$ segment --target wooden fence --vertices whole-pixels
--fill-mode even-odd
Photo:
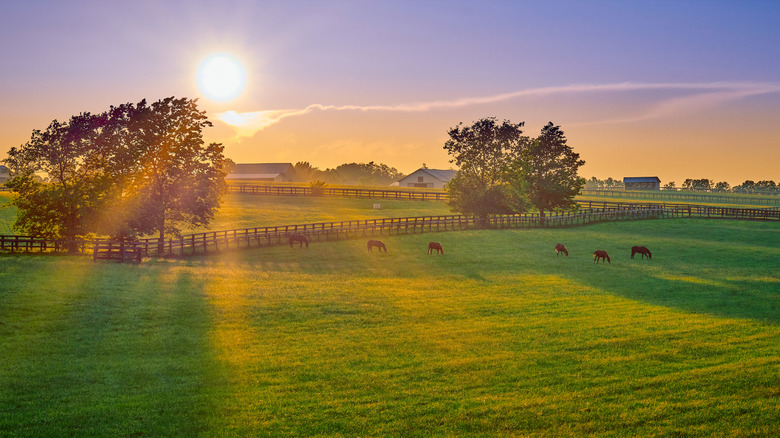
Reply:
[[[284,196],[311,196],[334,197],[362,198],[379,199],[437,201],[445,201],[449,198],[447,193],[443,191],[439,192],[433,191],[429,192],[425,191],[392,190],[357,188],[315,188],[299,186],[274,186],[266,185],[236,184],[232,184],[228,186],[229,193],[239,193],[259,195]]]
[[[85,240],[71,243],[72,247],[83,253],[93,254],[94,259],[105,258],[116,259],[118,254],[137,256],[187,256],[240,248],[286,245],[291,234],[304,234],[312,241],[330,241],[392,235],[490,228],[494,229],[578,226],[598,222],[661,218],[700,218],[780,221],[780,211],[769,209],[744,209],[681,204],[675,205],[589,202],[587,207],[581,205],[580,211],[542,216],[534,214],[496,215],[483,220],[472,216],[450,215],[359,220],[264,227],[197,233],[161,242],[155,238],[142,239],[132,243],[123,243],[107,240]],[[0,250],[33,252],[38,251],[62,251],[69,247],[65,241],[51,240],[22,236],[0,236]],[[108,257],[99,257],[102,252]]]
[[[735,204],[744,204],[774,206],[780,206],[780,196],[772,196],[760,197],[752,196],[705,193],[650,191],[652,190],[640,191],[608,190],[592,190],[582,189],[580,194],[586,196],[602,196],[629,199],[670,200],[688,200],[696,202],[705,202]]]

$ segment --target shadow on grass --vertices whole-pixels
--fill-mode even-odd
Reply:
[[[572,260],[552,266],[548,263],[538,264],[546,273],[558,275],[613,294],[652,304],[680,309],[689,312],[732,318],[751,319],[767,323],[780,324],[780,277],[775,269],[780,259],[780,235],[775,224],[749,222],[693,220],[674,221],[665,220],[614,224],[604,224],[573,230],[562,230],[558,237],[571,243],[570,248],[588,248],[587,252]],[[588,253],[599,246],[605,248],[612,256],[612,264],[595,267]],[[647,245],[653,252],[653,260],[630,259],[630,245]]]
[[[209,349],[209,311],[202,292],[204,284],[185,275],[173,275],[167,270],[134,265],[101,264],[65,259],[46,258],[26,267],[26,284],[18,284],[14,296],[2,301],[11,307],[2,313],[7,323],[0,346],[9,347],[0,376],[2,412],[0,416],[0,435],[13,436],[17,433],[28,436],[194,436],[209,430],[205,421],[215,409],[215,402],[202,392],[203,383],[215,379],[215,361]],[[24,317],[29,310],[34,318]]]

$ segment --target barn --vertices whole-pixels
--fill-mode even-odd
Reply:
[[[296,174],[292,163],[240,163],[235,165],[231,173],[226,176],[226,180],[236,182],[244,180],[272,182],[288,182],[296,180]]]
[[[410,187],[433,188],[443,188],[449,181],[455,177],[457,171],[453,170],[444,170],[436,169],[420,168],[404,178],[398,181],[397,185],[400,187]]]
[[[653,176],[655,177],[624,177],[623,179],[625,190],[660,190],[660,178]]]

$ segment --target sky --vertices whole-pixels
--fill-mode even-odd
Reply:
[[[748,179],[780,181],[780,30],[780,0],[532,1],[464,0],[308,1],[86,1],[0,0],[0,160],[10,148],[29,141],[32,131],[83,112],[99,113],[122,103],[159,100],[170,96],[194,98],[215,126],[204,129],[205,141],[223,143],[226,156],[239,163],[304,161],[322,169],[353,162],[381,162],[408,174],[423,166],[446,169],[454,166],[443,147],[450,128],[488,117],[524,124],[524,133],[534,138],[548,121],[560,126],[572,147],[586,162],[579,174],[586,177],[658,176],[663,183],[705,178],[737,185]],[[216,55],[236,63],[211,74],[204,62]]]

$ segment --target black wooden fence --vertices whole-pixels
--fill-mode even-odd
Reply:
[[[141,256],[187,256],[240,248],[286,245],[291,234],[304,234],[312,241],[328,241],[392,235],[487,228],[500,229],[508,228],[563,227],[583,225],[597,222],[660,218],[700,218],[780,221],[780,211],[769,209],[747,209],[678,204],[642,204],[595,202],[583,202],[577,212],[541,216],[537,214],[496,215],[481,220],[472,216],[450,215],[359,220],[249,228],[232,230],[197,233],[161,242],[153,238],[124,243],[102,239],[71,242],[22,236],[0,236],[0,250],[32,252],[37,251],[63,251],[69,248],[90,254],[96,258],[121,258]],[[101,253],[109,256],[101,257]]]
[[[676,192],[662,191],[653,191],[649,190],[641,191],[607,190],[596,190],[582,189],[579,195],[592,196],[599,196],[628,199],[643,199],[663,201],[664,200],[683,200],[695,202],[707,202],[725,204],[742,204],[776,206],[780,206],[780,196],[775,195],[763,196],[747,196],[743,194],[735,195],[711,193]]]
[[[422,200],[445,201],[449,198],[447,193],[443,191],[419,191],[353,188],[317,188],[298,186],[278,186],[262,185],[240,184],[232,184],[228,186],[229,193],[239,193],[259,195],[284,196],[311,196],[334,197],[362,198],[404,200]]]

